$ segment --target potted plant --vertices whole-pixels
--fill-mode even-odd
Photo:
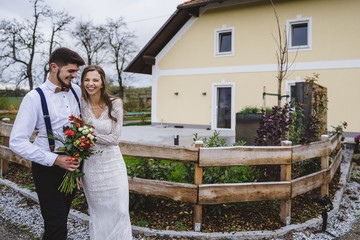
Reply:
[[[243,140],[246,141],[247,145],[254,145],[254,139],[256,134],[256,130],[259,128],[260,122],[262,119],[262,108],[257,107],[253,107],[247,106],[237,113],[236,114],[236,134],[235,136],[237,141]],[[266,111],[271,111],[271,109],[267,109]]]

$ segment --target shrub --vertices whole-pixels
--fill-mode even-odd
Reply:
[[[342,121],[339,125],[335,126],[330,126],[334,129],[331,131],[330,130],[330,135],[332,136],[336,134],[340,134],[342,135],[344,131],[347,127],[347,123],[345,120],[343,123]],[[359,135],[359,139],[360,138],[359,134],[358,136],[355,137],[358,137]],[[354,139],[355,141],[356,143],[356,138]]]
[[[274,106],[271,113],[265,113],[261,122],[260,121],[260,126],[255,137],[255,146],[279,146],[282,140],[287,140],[287,135],[291,121],[288,117],[290,108],[289,104],[285,104],[284,108],[278,107],[279,106]]]
[[[249,106],[245,107],[237,113],[242,114],[259,114],[263,112],[263,109],[255,106],[256,107],[252,107]],[[266,112],[269,113],[273,110],[270,108],[266,108]]]
[[[312,77],[305,77],[305,80],[311,90],[313,103],[312,104],[312,111],[311,116],[316,119],[317,129],[319,137],[323,134],[326,134],[327,130],[326,121],[327,108],[328,104],[328,99],[327,95],[326,88],[323,88],[316,84],[318,82],[319,78],[319,74],[314,73]],[[309,92],[305,94],[310,94],[310,92]],[[311,121],[315,122],[315,119]]]
[[[290,114],[291,123],[289,127],[289,140],[292,141],[292,145],[303,144],[308,144],[315,141],[319,140],[319,121],[316,117],[312,116],[309,117],[305,125],[304,124],[305,115],[304,114],[304,106],[300,104],[296,104],[295,107],[294,111]]]
[[[215,130],[213,134],[213,136],[207,137],[199,137],[197,133],[194,134],[193,142],[195,143],[196,141],[201,140],[203,141],[203,146],[206,147],[222,147],[227,146],[226,141],[227,140],[219,137],[220,133],[220,131]]]
[[[203,179],[204,184],[217,183],[235,183],[252,182],[259,177],[259,173],[253,167],[249,166],[234,166],[230,167],[208,167],[204,168]],[[220,138],[220,132],[215,130],[213,136],[207,137],[199,137],[197,133],[195,133],[193,138],[194,142],[198,140],[203,140],[203,147],[222,147],[227,146],[225,139]],[[234,142],[233,146],[243,146],[247,143],[244,141],[239,141],[235,143]]]
[[[314,158],[310,159],[295,163],[292,166],[292,179],[293,179],[307,175],[321,170],[321,158],[317,157],[318,158]]]
[[[303,106],[299,105],[300,104],[295,104],[294,109],[295,110],[291,113],[290,114],[291,119],[292,119],[291,123],[289,127],[289,140],[292,141],[292,144],[295,145],[299,144],[303,136],[305,129],[304,122],[304,118],[305,118]]]
[[[319,124],[320,123],[319,120],[314,116],[310,116],[306,124],[304,133],[302,138],[299,143],[302,144],[308,144],[312,142],[320,140],[319,139],[319,129],[320,131]]]
[[[300,144],[308,144],[315,141],[319,140],[320,123],[318,119],[314,116],[310,116],[304,126],[303,122],[305,117],[304,116],[304,110],[302,105],[298,104],[295,105],[295,110],[290,113],[290,104],[285,104],[284,108],[279,107],[275,106],[273,108],[272,113],[266,113],[263,118],[257,131],[257,134],[255,138],[255,145],[260,146],[281,146],[281,141],[289,139],[293,145]]]

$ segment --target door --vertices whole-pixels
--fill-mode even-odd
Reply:
[[[212,118],[211,127],[212,129],[229,130],[235,130],[235,83],[223,83],[213,83],[212,100]]]
[[[217,124],[216,128],[220,128],[231,129],[231,106],[232,94],[231,87],[218,87],[217,90]]]
[[[235,87],[235,83],[213,83],[212,106],[212,116],[211,129],[235,130],[235,93],[234,91]]]

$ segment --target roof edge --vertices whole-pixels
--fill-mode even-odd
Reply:
[[[124,70],[124,72],[131,72],[131,66],[141,57],[154,41],[166,27],[178,14],[181,10],[177,9],[175,11],[161,27],[153,36],[142,49],[133,59],[127,66]]]
[[[208,1],[204,1],[199,3],[197,3],[182,5],[185,3],[178,5],[177,9],[183,9],[192,8],[206,6],[206,5],[211,3],[218,2],[220,3],[226,1],[224,0],[206,0]]]

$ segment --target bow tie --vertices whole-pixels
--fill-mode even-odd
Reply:
[[[71,88],[60,87],[56,87],[55,89],[55,93],[61,92],[62,91],[69,92],[69,89]]]

